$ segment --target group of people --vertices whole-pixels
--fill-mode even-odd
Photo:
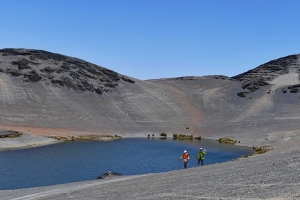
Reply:
[[[202,167],[204,164],[204,159],[206,152],[206,150],[202,148],[200,148],[197,156],[196,157],[198,161],[198,166],[201,162]],[[184,152],[182,156],[181,155],[180,159],[183,159],[184,167],[185,168],[187,168],[187,164],[190,158],[190,157],[187,151],[185,149]]]

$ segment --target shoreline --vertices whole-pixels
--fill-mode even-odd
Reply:
[[[27,133],[23,133],[21,136],[13,138],[0,138],[0,152],[5,151],[9,151],[22,149],[33,148],[37,147],[50,145],[62,142],[75,141],[83,140],[88,141],[111,141],[120,139],[133,138],[141,138],[150,139],[154,138],[156,139],[160,139],[160,137],[158,136],[149,138],[145,137],[137,136],[126,137],[118,136],[119,137],[108,135],[93,135],[85,134],[74,136],[65,136],[61,135],[51,136],[44,136],[33,134]],[[252,148],[252,150],[254,146],[250,147],[252,146],[239,145],[239,143],[234,143],[236,144],[227,144],[229,145],[233,145],[246,148]],[[219,141],[214,139],[208,138],[203,138],[203,136],[201,140],[207,140],[214,141],[218,142]],[[172,139],[172,137],[167,137],[167,139]]]
[[[116,140],[121,138],[117,138],[105,136],[99,136],[97,137],[89,135],[83,136],[66,137],[62,136],[40,136],[32,134],[24,133],[22,134],[24,135],[14,138],[1,138],[0,141],[0,152],[6,151],[10,151],[22,149],[32,148],[50,145],[63,142],[74,141],[84,140],[87,141],[111,141]]]
[[[109,141],[122,138],[116,134],[115,136],[87,131],[77,131],[69,129],[58,129],[50,128],[28,127],[16,127],[6,126],[0,125],[0,131],[10,131],[19,132],[23,133],[17,137],[9,138],[10,137],[0,138],[0,151],[15,150],[19,149],[32,148],[42,146],[49,145],[65,141],[86,140],[92,140]]]
[[[6,151],[10,151],[22,149],[32,148],[37,147],[50,145],[55,144],[60,142],[62,141],[60,141],[42,136],[39,136],[26,133],[23,133],[23,135],[19,137],[11,138],[1,138],[0,141],[0,152]]]

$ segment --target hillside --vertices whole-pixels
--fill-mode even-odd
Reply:
[[[231,78],[223,76],[189,77],[184,77],[143,81],[122,75],[100,66],[95,65],[79,59],[39,50],[17,49],[2,49],[0,53],[0,124],[2,128],[19,130],[44,135],[71,135],[92,133],[97,134],[117,134],[125,136],[142,136],[164,132],[168,134],[179,133],[201,135],[210,138],[218,138],[220,133],[236,138],[243,144],[244,135],[239,133],[246,132],[253,135],[253,143],[258,143],[267,138],[270,131],[287,131],[300,129],[298,121],[300,117],[299,106],[300,101],[299,86],[299,76],[300,70],[299,55],[292,55],[268,62],[249,71]]]

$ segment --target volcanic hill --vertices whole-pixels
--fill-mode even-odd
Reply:
[[[249,71],[233,77],[219,76],[189,77],[149,80],[145,81],[125,76],[100,66],[75,58],[40,50],[18,49],[1,49],[0,54],[0,124],[1,128],[26,131],[42,135],[71,135],[75,132],[83,134],[87,133],[132,136],[145,136],[149,134],[159,134],[163,132],[169,134],[178,133],[198,135],[217,139],[220,133],[233,137],[243,143],[243,132],[249,133],[252,142],[258,144],[266,140],[272,140],[270,132],[294,131],[300,128],[300,109],[299,105],[300,101],[300,55],[293,55],[273,60]]]

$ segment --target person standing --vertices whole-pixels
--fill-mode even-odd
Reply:
[[[206,152],[206,150],[201,148],[200,149],[197,156],[198,164],[199,166],[200,162],[203,167],[204,164],[204,159]]]
[[[184,152],[180,159],[183,159],[184,165],[185,170],[187,168],[187,164],[190,158],[190,157],[187,151],[185,149]]]

